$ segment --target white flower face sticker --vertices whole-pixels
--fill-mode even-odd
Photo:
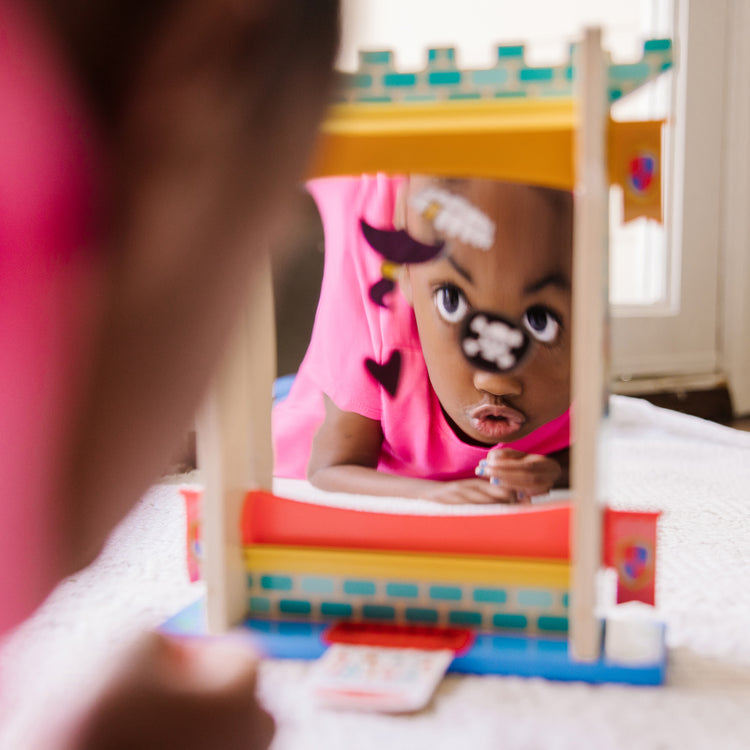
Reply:
[[[530,345],[529,337],[524,330],[517,327],[510,322],[498,316],[483,312],[477,312],[465,319],[462,331],[461,344],[464,354],[471,364],[483,370],[505,372],[517,367],[527,352]]]
[[[410,197],[410,204],[423,217],[433,222],[434,228],[444,236],[460,240],[465,243],[484,250],[491,248],[494,242],[495,225],[492,220],[465,198],[435,186],[429,186]]]

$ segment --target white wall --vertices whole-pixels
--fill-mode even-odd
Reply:
[[[558,62],[566,56],[568,43],[579,39],[584,25],[599,25],[603,27],[603,44],[615,57],[635,59],[640,56],[641,46],[639,39],[645,15],[652,14],[653,0],[616,1],[608,0],[578,0],[571,4],[558,0],[380,0],[343,0],[344,30],[339,65],[342,69],[351,70],[356,68],[356,49],[394,49],[397,66],[406,70],[423,68],[426,58],[426,49],[431,46],[452,46],[457,48],[460,67],[481,67],[491,64],[494,45],[501,43],[526,42],[529,63],[537,64]]]

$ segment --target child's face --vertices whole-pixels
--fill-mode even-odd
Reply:
[[[414,309],[421,343],[431,383],[453,430],[465,441],[491,445],[518,440],[565,411],[570,403],[570,342],[572,226],[572,195],[527,186],[476,180],[439,182],[412,176],[403,195],[404,222],[410,235],[423,242],[446,241],[445,252],[435,261],[407,266],[403,287]],[[463,354],[460,341],[461,323],[468,314],[479,310],[497,315],[528,331],[533,346],[518,368],[510,372],[490,372],[474,367]],[[486,250],[437,231],[432,221],[419,214],[409,199],[432,183],[466,199],[495,224],[494,243]]]

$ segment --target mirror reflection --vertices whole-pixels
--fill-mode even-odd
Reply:
[[[313,179],[307,186],[322,219],[322,236],[308,202],[302,212],[310,229],[307,244],[325,245],[324,256],[309,250],[277,277],[280,373],[293,368],[290,390],[280,397],[274,409],[275,477],[307,479],[316,487],[332,491],[429,499],[450,503],[526,503],[568,483],[573,195],[566,191],[487,180],[414,175],[398,177],[372,176]],[[285,324],[284,317],[302,309],[310,322],[321,259],[325,267],[308,350],[299,364],[287,352],[299,348],[299,326]],[[305,305],[297,282],[305,280],[309,299]]]

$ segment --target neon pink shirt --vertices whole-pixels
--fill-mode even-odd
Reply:
[[[431,385],[419,341],[415,317],[409,303],[398,288],[386,296],[387,308],[377,306],[367,297],[370,287],[381,278],[382,257],[367,244],[360,230],[359,218],[380,229],[391,228],[398,179],[379,176],[329,178],[312,181],[308,186],[320,210],[326,240],[323,282],[310,345],[287,398],[274,409],[275,476],[290,478],[304,478],[314,435],[324,418],[323,392],[341,409],[380,421],[384,437],[377,469],[394,474],[435,479],[455,479],[473,476],[478,461],[487,455],[488,448],[470,445],[457,437],[446,420]],[[548,454],[569,446],[569,411],[509,446],[522,452]],[[395,349],[401,352],[400,382],[394,398],[369,374],[364,364],[367,357],[384,364]]]

